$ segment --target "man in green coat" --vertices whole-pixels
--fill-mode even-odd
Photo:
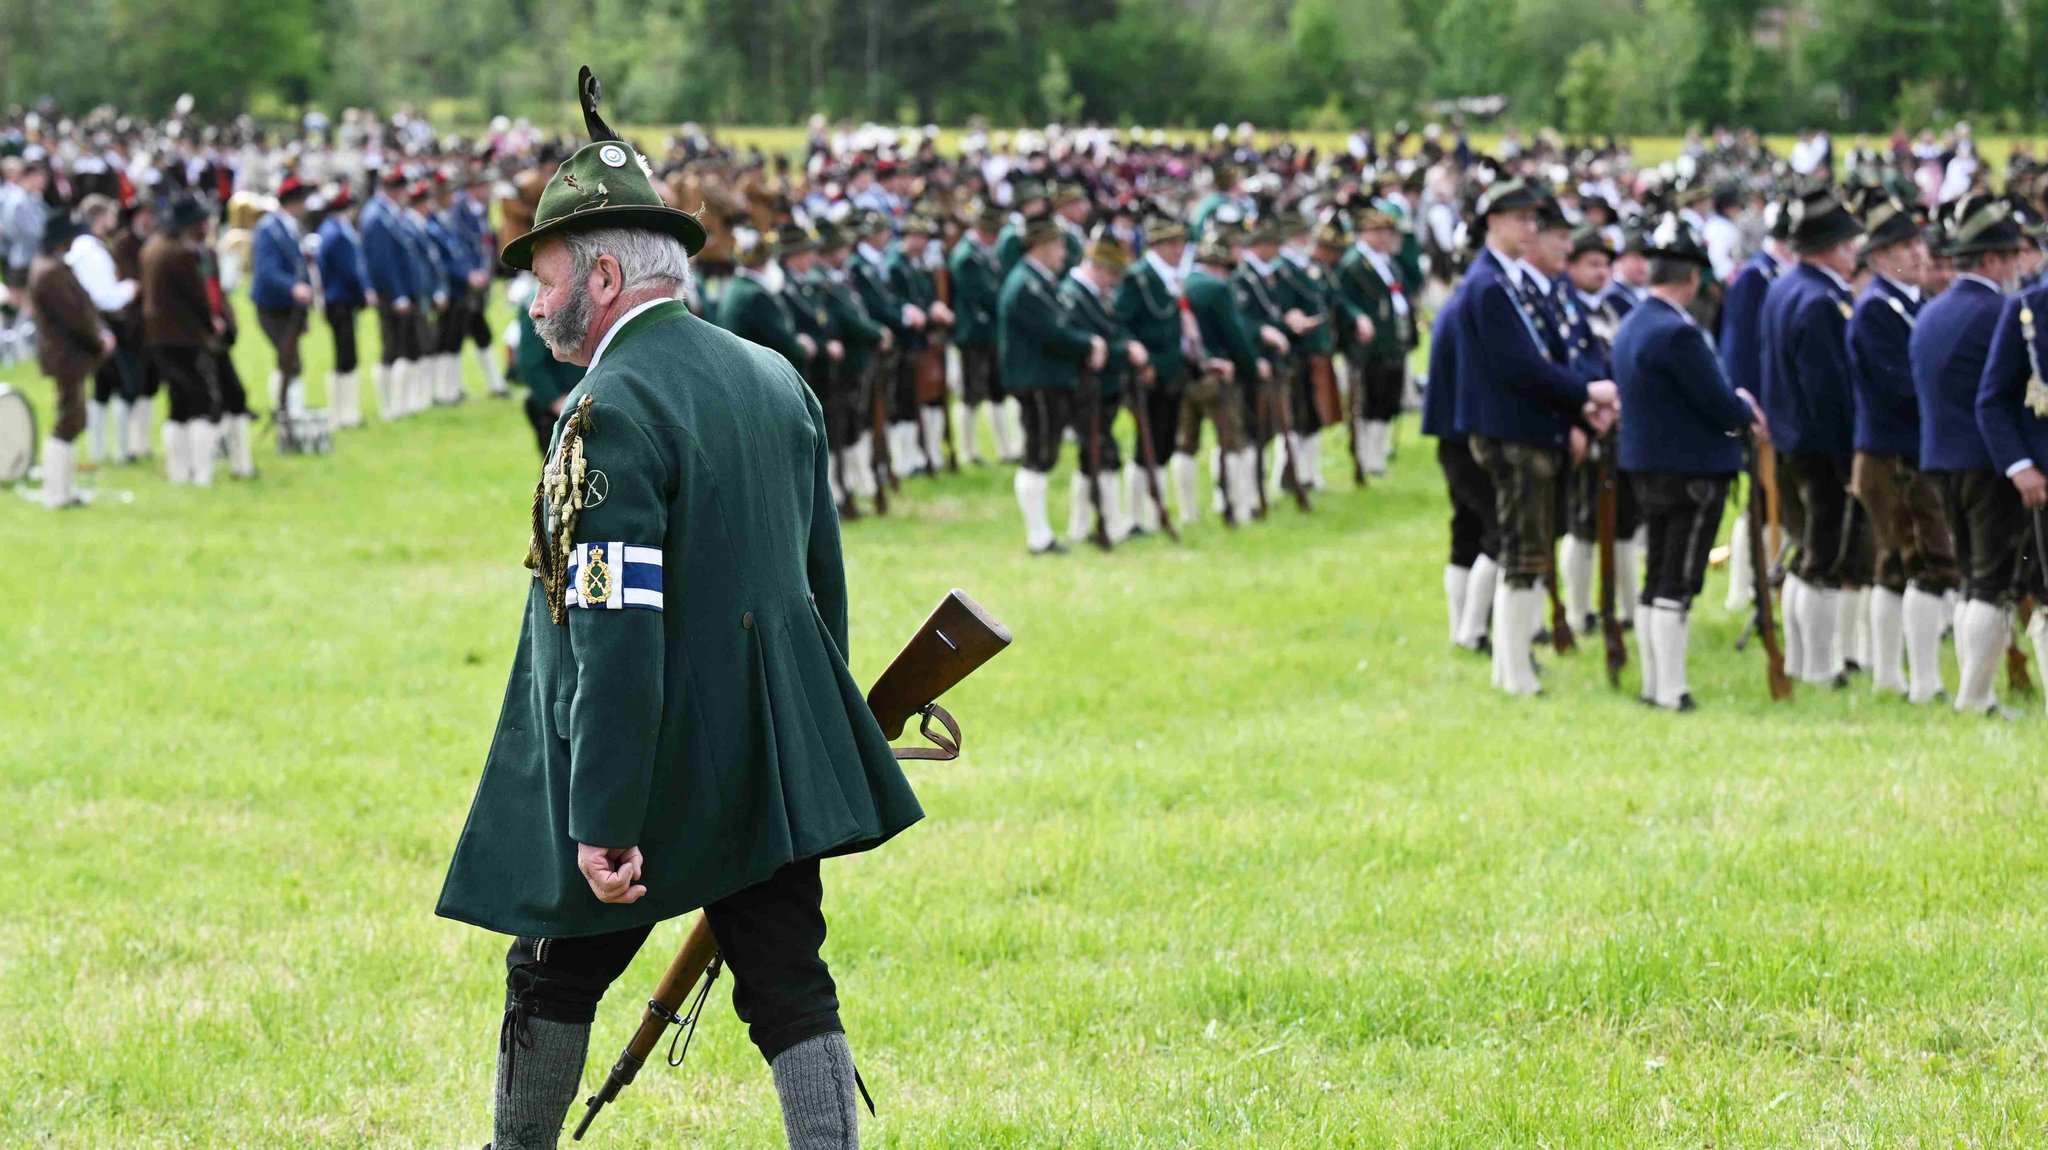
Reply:
[[[1212,235],[1198,245],[1194,267],[1185,279],[1184,292],[1204,350],[1204,370],[1199,379],[1191,383],[1181,405],[1173,469],[1182,523],[1192,522],[1197,513],[1194,453],[1199,449],[1202,422],[1206,417],[1215,427],[1218,449],[1218,480],[1225,495],[1226,525],[1248,523],[1257,506],[1257,456],[1246,428],[1247,413],[1237,381],[1248,380],[1254,386],[1270,375],[1270,365],[1263,357],[1253,328],[1241,311],[1228,279],[1237,261],[1224,238]]]
[[[1015,462],[1021,454],[997,363],[997,306],[1003,282],[1001,263],[994,248],[1005,220],[1001,210],[986,204],[976,213],[971,230],[956,243],[948,260],[956,324],[952,340],[960,352],[964,414],[961,427],[968,460],[980,464],[977,411],[986,417],[1000,462]]]
[[[771,236],[748,228],[734,239],[735,272],[718,301],[715,320],[722,329],[781,354],[801,375],[806,372],[819,349],[815,340],[799,331],[794,313],[784,295],[785,284],[778,270],[768,267],[775,250]]]
[[[913,215],[906,219],[898,245],[884,257],[887,282],[898,299],[922,312],[925,324],[903,335],[893,407],[912,466],[908,469],[936,477],[944,461],[945,392],[942,387],[937,397],[919,397],[919,370],[929,371],[931,360],[936,355],[939,380],[944,379],[945,341],[943,330],[951,325],[955,314],[939,297],[936,279],[927,266],[927,249],[935,229],[928,217]]]
[[[809,278],[808,289],[825,308],[836,335],[845,348],[834,390],[837,397],[827,420],[836,431],[834,439],[840,453],[840,480],[847,508],[853,507],[855,497],[874,499],[879,512],[881,499],[873,451],[871,401],[881,357],[894,348],[893,330],[868,312],[846,268],[851,259],[851,239],[829,222],[819,226],[818,263]]]
[[[564,161],[542,193],[532,229],[505,246],[504,263],[536,274],[535,327],[556,355],[589,370],[567,398],[535,500],[524,623],[496,732],[438,904],[438,914],[513,936],[499,1043],[493,1146],[498,1150],[553,1147],[578,1087],[596,1004],[658,923],[701,907],[734,983],[733,1004],[772,1070],[792,1148],[856,1146],[856,1082],[833,979],[820,953],[826,933],[819,860],[881,845],[923,814],[847,667],[848,606],[822,409],[784,358],[694,317],[685,304],[689,259],[706,237],[696,218],[665,206],[642,158],[605,126],[586,95],[586,119],[597,139]]]
[[[1114,293],[1131,260],[1128,248],[1104,227],[1090,241],[1080,262],[1061,283],[1060,296],[1076,326],[1105,341],[1109,352],[1100,371],[1082,373],[1075,422],[1080,439],[1080,460],[1071,485],[1068,542],[1078,545],[1090,535],[1095,503],[1099,501],[1106,536],[1112,545],[1130,536],[1133,524],[1125,514],[1117,480],[1121,465],[1112,427],[1130,375],[1150,362],[1143,344],[1135,340],[1114,311]]]
[[[1099,372],[1107,358],[1107,342],[1076,325],[1059,293],[1059,274],[1065,258],[1065,239],[1060,227],[1049,219],[1034,220],[1024,233],[1024,255],[1009,275],[999,300],[999,349],[1004,383],[1020,400],[1025,443],[1023,462],[1013,483],[1025,525],[1027,546],[1033,554],[1064,554],[1045,510],[1050,471],[1054,468],[1065,432],[1072,427],[1075,397],[1082,369]]]
[[[996,242],[996,254],[1003,283],[1007,283],[1008,277],[1025,253],[1025,231],[1030,223],[1046,216],[1049,210],[1046,188],[1030,178],[1020,178],[1011,185],[1013,211],[1009,221],[1000,232]]]
[[[1166,509],[1151,503],[1150,490],[1167,491],[1167,461],[1173,460],[1183,394],[1202,369],[1199,334],[1191,315],[1182,308],[1182,261],[1187,245],[1187,228],[1171,218],[1159,218],[1146,225],[1144,257],[1121,279],[1114,298],[1117,318],[1146,349],[1151,369],[1151,386],[1142,388],[1135,402],[1143,404],[1155,473],[1150,479],[1133,473],[1128,480],[1138,530],[1157,531]],[[1192,506],[1182,505],[1181,518],[1190,522],[1195,514]],[[1143,451],[1134,451],[1131,470],[1142,466]]]
[[[1324,425],[1313,396],[1313,364],[1327,369],[1335,350],[1334,289],[1329,269],[1316,258],[1317,240],[1307,221],[1298,215],[1289,217],[1282,230],[1287,240],[1275,269],[1282,302],[1289,315],[1299,314],[1307,320],[1295,339],[1296,355],[1288,383],[1294,428],[1299,439],[1301,480],[1317,491],[1323,487],[1321,472],[1321,432]]]
[[[1281,241],[1278,222],[1268,217],[1257,221],[1249,231],[1234,233],[1241,239],[1238,264],[1230,279],[1239,309],[1261,344],[1263,364],[1255,391],[1247,390],[1256,455],[1263,452],[1271,461],[1271,487],[1279,491],[1287,459],[1301,454],[1297,437],[1283,442],[1282,406],[1286,401],[1286,385],[1295,360],[1291,339],[1306,323],[1300,311],[1289,312],[1283,301],[1277,274]]]
[[[844,267],[868,315],[892,330],[893,348],[882,352],[870,401],[882,407],[888,437],[887,458],[890,470],[899,479],[920,470],[920,456],[913,405],[900,403],[901,377],[923,347],[928,316],[923,308],[899,295],[890,281],[887,252],[892,233],[890,220],[880,212],[866,211],[854,216],[854,234],[857,242]]]
[[[1416,336],[1409,290],[1393,257],[1399,240],[1394,219],[1376,207],[1362,209],[1356,218],[1357,241],[1338,265],[1336,280],[1344,351],[1351,380],[1353,444],[1360,466],[1369,477],[1385,475],[1392,438],[1392,421],[1399,413],[1406,376],[1406,358]]]

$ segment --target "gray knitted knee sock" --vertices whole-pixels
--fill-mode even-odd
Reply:
[[[855,1069],[845,1034],[835,1032],[812,1037],[780,1053],[770,1065],[783,1112],[786,1136],[791,1150],[858,1150]]]
[[[575,1100],[587,1051],[590,1023],[563,1023],[528,1017],[511,1022],[504,1031],[500,1045],[494,1105],[493,1150],[555,1150],[567,1112]]]

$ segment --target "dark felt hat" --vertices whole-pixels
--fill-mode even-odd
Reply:
[[[175,235],[202,225],[211,217],[211,209],[203,200],[193,196],[182,196],[172,201],[165,218],[163,226],[168,233]]]
[[[692,257],[701,250],[707,235],[697,216],[669,206],[654,186],[651,170],[631,145],[613,133],[598,114],[599,84],[587,67],[580,70],[579,87],[586,123],[593,140],[565,160],[543,188],[532,228],[506,245],[502,261],[515,269],[530,269],[536,241],[568,231],[618,227],[652,230],[675,237]]]
[[[1519,177],[1494,182],[1480,198],[1475,213],[1477,218],[1483,219],[1500,212],[1538,209],[1544,200],[1542,194]]]
[[[1050,217],[1038,217],[1027,222],[1023,231],[1022,240],[1025,250],[1030,250],[1046,243],[1063,239],[1064,233],[1057,223]]]
[[[777,231],[774,243],[776,254],[783,257],[817,250],[818,245],[816,237],[810,232],[796,224],[785,224]]]
[[[1867,253],[1922,237],[1922,222],[1914,211],[1896,198],[1886,197],[1873,199],[1865,213],[1864,222],[1867,234],[1864,249]]]
[[[1789,240],[1796,253],[1807,254],[1825,251],[1863,234],[1863,226],[1832,192],[1821,190],[1803,197],[1791,204],[1788,211]]]
[[[1575,260],[1584,255],[1597,252],[1612,257],[1615,253],[1601,228],[1590,225],[1583,225],[1573,231],[1570,241],[1569,258]]]
[[[1709,266],[1710,262],[1706,246],[1698,230],[1676,213],[1662,215],[1645,237],[1646,254],[1653,259],[1677,260],[1694,263],[1704,267]]]
[[[2026,244],[2026,236],[2021,223],[2013,217],[2010,204],[1987,194],[1964,198],[1954,209],[1947,253],[1951,255],[1970,255],[2018,251]]]
[[[1118,274],[1122,273],[1131,263],[1132,253],[1122,239],[1105,226],[1097,228],[1085,250],[1084,257],[1091,263]]]
[[[1148,246],[1179,242],[1185,242],[1188,238],[1188,231],[1185,225],[1171,218],[1159,217],[1147,223],[1144,234]]]

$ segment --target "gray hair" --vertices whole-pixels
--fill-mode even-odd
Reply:
[[[663,233],[641,228],[613,227],[568,231],[561,236],[572,257],[574,268],[572,283],[578,285],[587,283],[590,272],[601,255],[609,254],[619,263],[623,279],[621,290],[627,291],[650,286],[665,287],[678,298],[687,298],[690,285],[690,273],[687,253],[679,240]]]

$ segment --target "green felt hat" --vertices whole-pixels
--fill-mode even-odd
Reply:
[[[607,126],[597,112],[599,84],[586,66],[578,78],[585,119],[593,140],[562,163],[543,189],[531,229],[507,243],[501,256],[505,264],[516,269],[530,270],[536,241],[573,230],[619,227],[647,229],[674,236],[692,257],[705,245],[706,231],[695,215],[670,207],[656,190],[650,169],[636,151]]]

